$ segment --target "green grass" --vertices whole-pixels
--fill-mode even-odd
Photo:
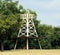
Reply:
[[[53,50],[15,50],[5,51],[1,52],[0,50],[0,55],[60,55],[60,49],[57,49]]]

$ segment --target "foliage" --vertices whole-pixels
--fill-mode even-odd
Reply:
[[[12,0],[0,0],[0,47],[2,42],[2,44],[5,48],[3,49],[10,49],[14,48],[14,45],[16,41],[17,40],[12,38],[16,38],[20,27],[22,25],[19,25],[24,23],[25,22],[21,20],[20,15],[20,14],[24,14],[26,12],[26,8],[25,10],[22,5],[19,5],[18,7],[18,1],[13,2]],[[35,11],[30,10],[29,9],[30,13],[34,14],[34,16],[35,16],[33,20],[37,31],[38,35],[40,38],[40,42],[43,49],[59,48],[60,48],[60,27],[57,27],[49,26],[45,24],[40,24],[40,20],[39,22],[36,18],[37,18],[37,15]],[[31,39],[33,40],[29,40],[31,46],[29,47],[32,48],[39,48],[38,45],[37,40],[35,39]],[[20,42],[17,43],[19,43],[17,47],[17,48],[21,48],[25,47],[26,43],[25,44],[26,41],[26,39],[19,39]],[[22,44],[23,42],[24,44]]]

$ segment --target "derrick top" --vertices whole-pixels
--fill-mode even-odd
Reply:
[[[34,14],[31,14],[29,10],[26,10],[28,11],[24,14],[21,14],[21,18],[24,19],[33,19],[34,18]]]

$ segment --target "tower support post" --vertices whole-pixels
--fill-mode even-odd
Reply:
[[[42,49],[39,39],[38,40],[39,48]]]
[[[15,44],[14,49],[15,50],[17,46],[18,39],[17,39]]]
[[[27,43],[26,48],[28,51],[29,47],[29,42],[27,37]]]

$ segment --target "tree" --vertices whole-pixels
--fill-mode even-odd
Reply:
[[[5,42],[9,42],[6,40],[15,35],[15,37],[17,33],[14,31],[16,31],[20,28],[17,28],[20,26],[18,26],[20,21],[20,17],[19,12],[20,11],[18,7],[17,6],[16,2],[12,2],[11,0],[11,3],[10,0],[9,0],[9,2],[4,1],[1,1],[0,4],[0,36],[1,40],[0,38],[2,45],[1,44],[2,48],[3,51],[3,45]],[[7,35],[7,33],[8,33],[8,34]]]
[[[60,46],[60,27],[54,27],[54,31],[53,40],[51,43],[52,44],[52,48],[58,48],[59,50]]]

